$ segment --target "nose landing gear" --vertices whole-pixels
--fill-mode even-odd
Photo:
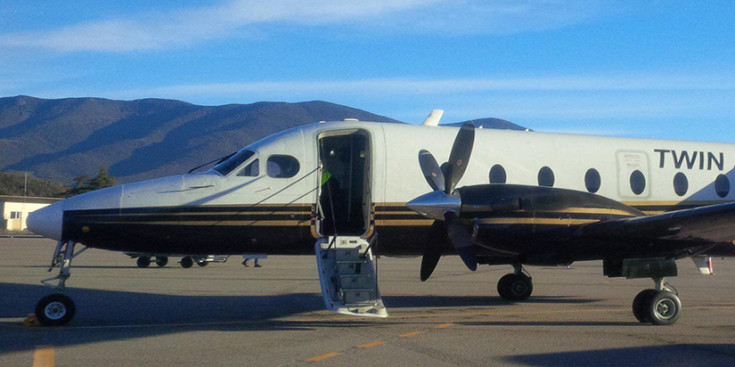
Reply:
[[[53,326],[58,326],[67,324],[74,316],[76,311],[75,304],[71,298],[61,293],[55,293],[44,297],[37,304],[35,310],[36,317],[42,325]],[[74,252],[75,243],[72,241],[60,241],[57,245],[48,272],[52,271],[54,267],[59,267],[59,274],[54,277],[42,280],[42,284],[53,287],[59,292],[63,292],[66,289],[65,282],[70,276],[71,261],[87,249],[87,246],[75,253]],[[59,281],[54,286],[53,281]]]

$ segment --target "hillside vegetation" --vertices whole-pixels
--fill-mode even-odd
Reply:
[[[294,103],[270,102],[216,106],[201,106],[175,100],[153,99],[122,101],[94,98],[43,99],[25,96],[0,98],[0,171],[26,171],[70,185],[79,177],[93,177],[101,167],[107,167],[118,183],[123,183],[162,176],[185,173],[190,169],[201,164],[226,155],[268,135],[293,127],[323,121],[357,118],[364,121],[399,122],[390,118],[346,106],[320,101]],[[524,129],[503,119],[478,119],[476,123],[487,128]]]
[[[44,197],[61,197],[69,188],[57,182],[41,179],[28,174],[27,189],[27,196]],[[0,172],[0,195],[24,196],[25,179],[23,172]]]

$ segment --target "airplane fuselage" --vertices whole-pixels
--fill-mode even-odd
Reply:
[[[73,197],[53,205],[37,216],[46,218],[63,213],[54,225],[46,225],[39,231],[48,237],[104,249],[133,252],[193,254],[312,254],[315,239],[323,234],[349,232],[350,236],[379,234],[378,255],[420,255],[428,242],[446,243],[445,231],[437,222],[406,208],[406,202],[430,191],[417,162],[419,150],[426,149],[442,160],[448,157],[457,128],[349,121],[340,121],[298,127],[273,135],[244,148],[233,162],[208,171],[120,185]],[[732,201],[735,196],[731,186],[735,173],[735,145],[678,141],[601,137],[487,129],[477,129],[472,158],[462,181],[462,186],[493,183],[553,187],[593,193],[625,204],[647,214]],[[574,243],[572,234],[579,225],[610,218],[631,216],[636,213],[568,208],[564,214],[539,212],[494,214],[482,218],[488,224],[518,231],[503,231],[504,237],[478,251],[489,258],[501,251],[512,251],[530,263],[560,263],[605,257],[605,243]],[[544,247],[564,240],[570,250],[544,257]],[[626,256],[635,256],[637,244],[628,244],[627,249],[615,248]],[[463,220],[476,220],[469,209]],[[732,250],[724,245],[717,251],[729,254]],[[327,193],[326,183],[340,188]],[[446,254],[453,251],[447,244]]]

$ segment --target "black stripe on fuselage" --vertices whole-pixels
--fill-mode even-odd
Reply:
[[[65,211],[63,232],[64,240],[73,240],[89,246],[119,251],[200,254],[230,254],[253,253],[284,254],[312,254],[315,239],[312,233],[313,205],[268,205],[249,206],[235,205],[213,206],[186,206]],[[495,213],[480,212],[463,214],[462,218],[470,225],[475,219],[489,234],[498,229],[508,243],[493,243],[493,246],[525,251],[549,251],[549,246],[568,240],[574,229],[586,224],[625,216],[606,213],[589,213],[590,209],[571,208],[561,212],[526,212],[522,211]],[[434,243],[451,253],[442,224],[413,213],[403,204],[374,206],[375,232],[381,233],[377,253],[389,255],[421,255],[428,243]]]

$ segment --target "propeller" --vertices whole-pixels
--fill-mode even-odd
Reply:
[[[440,166],[430,152],[426,150],[420,150],[418,158],[422,172],[428,184],[434,191],[421,196],[409,202],[407,206],[425,216],[444,221],[449,240],[465,264],[471,271],[475,271],[477,267],[477,260],[476,251],[470,234],[459,218],[459,214],[461,207],[461,199],[455,188],[466,170],[474,143],[475,128],[473,123],[469,122],[462,125],[455,139],[448,161]],[[421,281],[427,280],[433,272],[441,255],[441,249],[428,242],[422,258],[421,271]]]
[[[443,173],[432,154],[426,150],[421,150],[419,153],[419,163],[423,173],[427,182],[432,188],[434,190],[445,191],[445,179]]]
[[[447,165],[448,173],[445,179],[445,194],[452,195],[457,184],[464,174],[468,165],[474,142],[475,132],[475,128],[473,123],[469,122],[462,125],[453,145]]]

